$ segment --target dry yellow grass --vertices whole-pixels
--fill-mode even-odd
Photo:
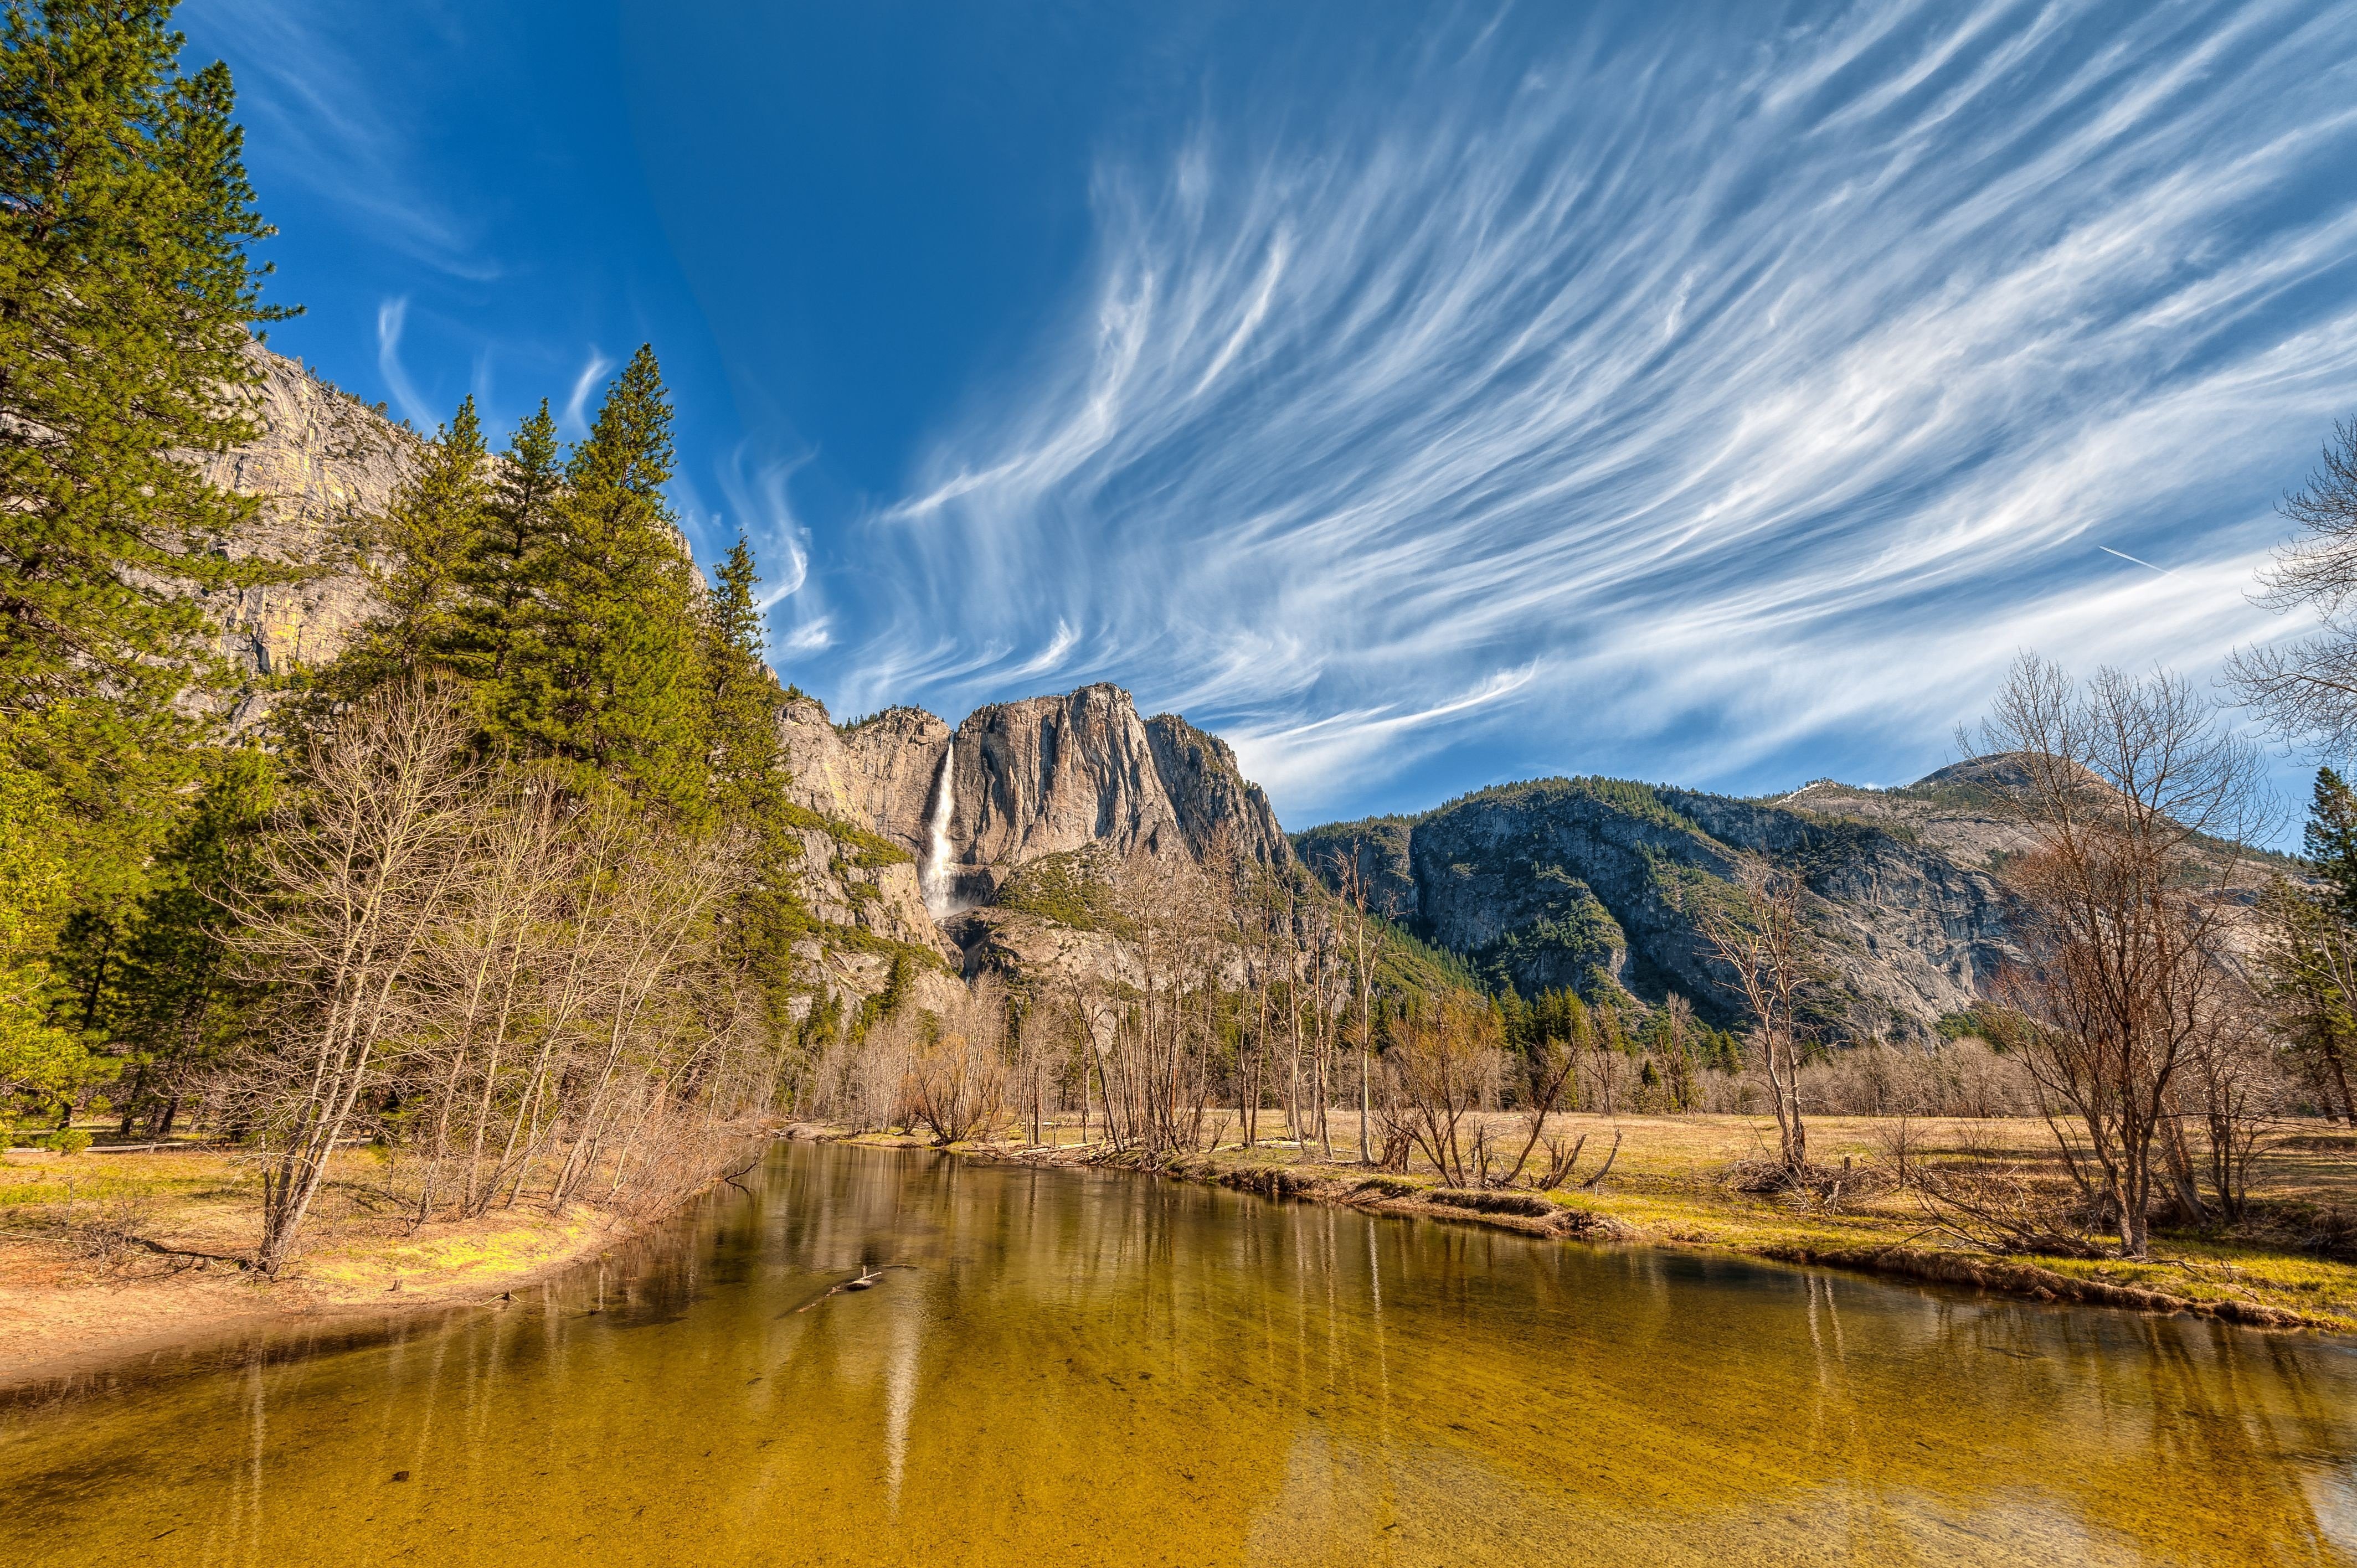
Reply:
[[[366,1197],[366,1186],[381,1172],[364,1151],[339,1155],[295,1265],[280,1281],[264,1281],[236,1266],[258,1241],[259,1190],[255,1175],[226,1154],[192,1150],[66,1156],[16,1148],[0,1159],[0,1383],[149,1345],[265,1318],[480,1301],[609,1245],[619,1233],[611,1217],[583,1208],[557,1216],[527,1208],[412,1230]],[[180,1256],[114,1239],[127,1233]]]
[[[229,1263],[119,1247],[109,1253],[76,1240],[76,1227],[124,1230],[162,1246],[231,1261],[254,1246],[259,1197],[253,1173],[222,1153],[188,1151],[71,1156],[14,1149],[0,1160],[0,1381],[249,1319],[482,1299],[597,1251],[617,1239],[608,1218],[587,1209],[558,1216],[521,1209],[412,1231],[361,1196],[378,1169],[365,1152],[340,1155],[337,1174],[350,1184],[330,1187],[291,1278],[267,1283]],[[1554,1136],[1588,1140],[1571,1187],[1550,1196],[1638,1240],[1774,1256],[1861,1257],[1879,1249],[1954,1252],[1917,1195],[1890,1182],[1889,1123],[1860,1117],[1813,1121],[1812,1147],[1820,1163],[1838,1167],[1846,1155],[1857,1177],[1831,1206],[1802,1196],[1745,1194],[1726,1179],[1730,1167],[1772,1150],[1774,1125],[1761,1118],[1561,1115],[1550,1121]],[[2245,1301],[2357,1330],[2357,1266],[2299,1250],[2297,1217],[2330,1209],[2357,1218],[2357,1135],[2315,1127],[2270,1140],[2253,1190],[2257,1218],[2238,1234],[2163,1234],[2151,1262],[2019,1259],[2065,1277],[2201,1300]],[[1913,1124],[1919,1156],[1932,1165],[1996,1160],[2052,1165],[2051,1142],[2042,1123],[2028,1121],[1927,1121]],[[1217,1179],[1275,1165],[1345,1188],[1361,1178],[1352,1118],[1333,1118],[1334,1162],[1318,1148],[1268,1142],[1244,1151],[1231,1112],[1218,1151],[1192,1167]],[[1047,1144],[1068,1149],[1081,1142],[1076,1117],[1045,1128]],[[1617,1134],[1621,1142],[1609,1176],[1593,1189],[1576,1185],[1597,1170]],[[1521,1127],[1519,1117],[1497,1117],[1501,1138]],[[1437,1187],[1437,1174],[1422,1166],[1408,1180]]]

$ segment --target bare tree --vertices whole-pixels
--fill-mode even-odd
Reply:
[[[468,825],[465,806],[477,770],[460,758],[467,730],[453,693],[433,678],[408,678],[366,698],[309,748],[300,776],[296,801],[262,853],[263,889],[240,913],[237,950],[257,977],[277,983],[282,1000],[266,1045],[244,1087],[263,1159],[264,1232],[256,1265],[269,1274],[284,1267],[357,1107],[378,1079],[380,1047],[404,1026],[411,972],[452,901],[464,868]]]
[[[2357,421],[2338,422],[2318,467],[2302,489],[2287,496],[2279,510],[2304,532],[2277,548],[2272,567],[2262,573],[2258,604],[2282,614],[2307,608],[2314,614],[2319,629],[2305,639],[2238,650],[2228,664],[2228,682],[2287,743],[2341,757],[2357,750],[2357,621],[2351,613],[2357,601]]]
[[[628,1159],[633,1129],[664,1102],[663,1091],[715,1042],[694,1016],[694,970],[710,945],[710,920],[736,870],[721,844],[652,832],[639,836],[608,897],[613,912],[588,1021],[592,1025],[564,1102],[571,1138],[549,1195],[560,1206],[587,1182],[603,1156]]]
[[[1470,993],[1455,993],[1428,1002],[1401,1021],[1395,1041],[1383,1058],[1394,1082],[1381,1112],[1389,1133],[1405,1136],[1452,1186],[1465,1187],[1472,1182],[1467,1155],[1459,1131],[1467,1116],[1495,1099],[1503,1061],[1496,1014]]]
[[[1105,1141],[1117,1149],[1126,1142],[1125,1129],[1116,1112],[1108,1050],[1117,1033],[1119,1011],[1110,987],[1096,977],[1069,971],[1063,977],[1059,995],[1075,1026],[1084,1051],[1082,1069],[1082,1139],[1087,1140],[1090,1079],[1092,1069],[1102,1101]]]
[[[1357,1053],[1359,1157],[1361,1164],[1374,1163],[1371,1137],[1373,1049],[1372,961],[1374,956],[1367,888],[1354,843],[1350,856],[1335,855],[1333,868],[1343,927],[1343,938],[1350,954],[1350,971],[1356,994],[1356,1017],[1351,1026],[1351,1041]]]
[[[425,1072],[432,1102],[412,1220],[421,1224],[434,1214],[449,1167],[462,1167],[461,1212],[478,1213],[488,1144],[516,1076],[516,1053],[528,1043],[551,923],[557,918],[575,868],[574,846],[564,830],[554,789],[540,780],[518,777],[496,788],[479,813],[469,871],[447,917],[433,926],[415,974],[425,1001],[423,1020],[409,1047],[414,1067]]]
[[[2255,996],[2246,986],[2228,986],[2207,1027],[2190,1042],[2190,1090],[2185,1095],[2201,1133],[2206,1181],[2223,1219],[2239,1222],[2246,1215],[2249,1178],[2260,1139],[2276,1122],[2283,1107],[2284,1074],[2264,1043],[2264,1028],[2256,1014]]]
[[[1752,1017],[1754,1037],[1761,1053],[1780,1134],[1780,1159],[1785,1172],[1797,1176],[1808,1169],[1807,1136],[1800,1094],[1802,1055],[1805,1041],[1801,1005],[1818,975],[1813,936],[1806,918],[1806,888],[1797,874],[1749,852],[1737,855],[1732,876],[1737,897],[1703,904],[1697,926],[1728,974],[1721,983],[1742,997]]]
[[[1541,1037],[1535,1043],[1527,1068],[1526,1135],[1513,1164],[1493,1184],[1485,1177],[1485,1185],[1510,1186],[1519,1179],[1545,1132],[1547,1119],[1555,1111],[1576,1069],[1578,1058],[1577,1041]],[[1550,1186],[1560,1183],[1577,1159],[1576,1147],[1566,1161],[1551,1148]],[[1576,1015],[1576,1027],[1585,1033],[1589,1027],[1585,1015]]]
[[[913,1022],[917,1034],[903,1082],[904,1121],[924,1124],[940,1145],[973,1140],[994,1130],[1004,1112],[1007,1074],[1006,993],[996,981],[985,975],[956,997],[943,1015]]]
[[[2123,1256],[2147,1255],[2156,1143],[2171,1121],[2179,1076],[2240,1014],[2244,986],[2230,958],[2231,883],[2245,843],[2263,826],[2265,797],[2255,750],[2218,725],[2213,710],[2181,679],[2163,672],[2137,679],[2106,668],[2082,687],[2057,667],[2025,653],[2017,662],[1981,735],[1984,752],[1999,755],[2008,781],[2001,795],[2031,844],[2007,864],[2007,879],[2027,907],[2029,961],[1999,976],[1998,994],[2021,1018],[2018,1045],[2071,1173],[2117,1229]]]

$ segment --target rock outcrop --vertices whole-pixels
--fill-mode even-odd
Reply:
[[[1243,856],[1283,863],[1290,849],[1262,791],[1243,780],[1226,745],[1172,716],[1141,719],[1126,693],[1103,684],[1067,694],[981,708],[955,727],[918,709],[896,708],[838,732],[818,703],[799,696],[787,703],[780,727],[791,757],[803,903],[816,928],[806,947],[836,983],[867,993],[882,986],[895,951],[915,950],[959,960],[941,920],[989,900],[1017,867],[1048,855],[1101,847],[1115,856],[1206,854],[1223,842]],[[256,679],[240,703],[239,722],[258,719],[267,701],[265,677],[332,660],[376,608],[370,575],[358,552],[361,521],[384,510],[423,452],[418,435],[259,343],[250,349],[260,378],[245,392],[258,432],[253,442],[203,462],[213,483],[260,499],[256,525],[230,553],[297,568],[285,581],[203,596],[224,653]]]
[[[1974,1003],[1994,968],[2012,955],[2010,896],[1986,870],[1864,821],[1829,819],[1795,810],[1615,780],[1555,779],[1483,790],[1422,816],[1337,824],[1300,835],[1297,851],[1331,886],[1352,867],[1372,902],[1422,937],[1524,990],[1615,982],[1648,1002],[1678,991],[1707,1015],[1728,1020],[1734,1011],[1697,920],[1709,900],[1727,896],[1737,850],[1753,851],[1796,868],[1812,892],[1811,911],[1846,1012],[1826,1022],[1844,1037],[1915,1036]]]
[[[368,405],[256,343],[247,350],[261,372],[260,381],[242,392],[259,432],[253,442],[205,459],[201,468],[213,484],[261,500],[257,527],[227,547],[232,559],[255,559],[307,569],[301,579],[199,596],[219,629],[221,650],[251,674],[268,675],[331,660],[375,607],[370,580],[352,554],[350,542],[357,520],[381,511],[419,457],[419,439]]]

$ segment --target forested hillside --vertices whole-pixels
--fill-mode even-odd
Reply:
[[[1746,1004],[1703,928],[1711,913],[1740,902],[1735,878],[1738,856],[1756,853],[1794,869],[1807,886],[1811,918],[1833,979],[1815,1002],[1816,1026],[1831,1039],[1931,1039],[1942,1020],[1971,1010],[1999,966],[2017,954],[2012,900],[1986,865],[1959,860],[1874,822],[1621,780],[1558,778],[1484,789],[1419,816],[1330,824],[1297,836],[1297,853],[1332,884],[1350,866],[1376,907],[1431,943],[1460,956],[1491,983],[1534,995],[1553,987],[1628,996],[1655,1005],[1678,993],[1710,1020],[1739,1025]]]

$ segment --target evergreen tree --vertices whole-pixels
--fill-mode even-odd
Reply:
[[[249,871],[273,799],[274,775],[270,757],[256,746],[222,752],[194,809],[180,822],[161,860],[161,873],[131,925],[117,983],[111,989],[107,1034],[126,1052],[120,1082],[112,1092],[126,1134],[143,1119],[149,1137],[168,1135],[196,1075],[225,1047],[242,1020],[253,993],[233,973],[221,937],[222,909]]]
[[[691,564],[661,489],[672,477],[671,411],[651,349],[642,346],[610,388],[588,439],[573,450],[553,510],[557,532],[527,572],[530,593],[510,644],[506,669],[488,702],[492,736],[523,752],[569,763],[577,786],[587,790],[609,780],[688,821],[701,819],[706,809],[706,736],[698,681],[702,639]]]
[[[370,529],[371,572],[381,608],[339,660],[329,689],[348,701],[373,685],[430,663],[454,669],[466,663],[472,631],[470,565],[488,531],[490,488],[486,473],[486,447],[471,395],[427,445],[417,470],[396,489],[384,514]]]
[[[2312,789],[2310,815],[2303,832],[2304,855],[2329,892],[2329,904],[2342,922],[2357,926],[2357,797],[2332,768],[2320,768]]]
[[[2357,1125],[2357,1095],[2352,1095],[2352,1075],[2357,1075],[2357,798],[2333,768],[2324,768],[2317,775],[2303,843],[2313,883],[2277,877],[2267,894],[2268,939],[2259,956],[2280,1037],[2324,1093],[2327,1107]]]
[[[705,600],[705,715],[711,740],[711,798],[717,820],[742,834],[748,872],[729,926],[731,955],[759,983],[770,1002],[773,1022],[782,1029],[791,1026],[787,1011],[794,970],[791,942],[807,926],[808,916],[795,899],[793,870],[802,848],[785,811],[786,759],[777,724],[783,695],[764,658],[766,640],[758,596],[759,579],[751,548],[741,534],[716,574],[716,584]]]
[[[210,485],[188,459],[251,438],[253,427],[230,391],[257,381],[245,328],[289,313],[261,306],[246,245],[271,233],[252,208],[228,72],[219,62],[184,78],[167,3],[10,0],[0,13],[0,719],[18,757],[50,776],[69,813],[88,820],[149,811],[183,780],[179,765],[195,725],[174,703],[190,682],[221,673],[202,645],[210,627],[185,588],[230,586],[242,574],[214,550],[250,518],[253,503]]]
[[[522,423],[510,443],[483,511],[482,525],[466,551],[459,575],[468,592],[459,607],[464,634],[453,665],[461,675],[495,689],[508,675],[512,647],[531,607],[534,575],[546,568],[545,554],[555,543],[554,508],[564,478],[556,426],[544,398],[536,412]]]
[[[68,908],[72,884],[59,842],[60,811],[45,780],[0,755],[0,1096],[64,1097],[81,1085],[93,1062],[79,1036],[54,1024],[52,1004],[60,985],[43,956],[54,948],[57,926]]]
[[[781,693],[764,660],[766,640],[757,594],[759,580],[750,546],[741,534],[716,573],[717,583],[705,600],[706,720],[711,733],[714,802],[726,821],[741,821],[775,802],[783,781],[783,755],[777,726]]]
[[[76,1003],[60,1020],[78,1031],[94,1019],[118,964],[131,913],[150,886],[160,846],[203,764],[207,703],[182,701],[191,689],[225,684],[230,668],[209,645],[212,628],[188,589],[221,589],[284,574],[253,562],[232,563],[221,548],[251,517],[254,503],[208,484],[190,459],[252,438],[241,390],[260,379],[247,328],[292,313],[261,305],[248,245],[272,232],[253,210],[225,66],[182,75],[168,0],[9,0],[0,6],[0,752],[41,779],[72,885],[49,967]]]
[[[1500,1015],[1501,1033],[1511,1047],[1527,1057],[1533,1057],[1544,1038],[1536,1025],[1532,1006],[1510,984],[1497,992],[1495,1001]]]

